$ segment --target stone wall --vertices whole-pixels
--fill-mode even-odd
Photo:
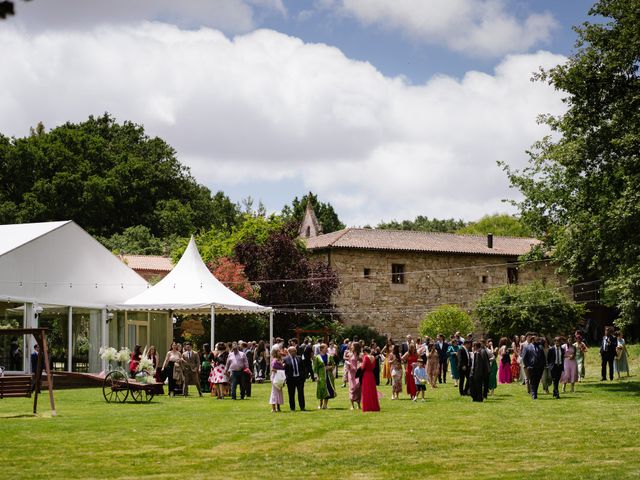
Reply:
[[[477,299],[488,289],[509,283],[508,268],[516,269],[517,283],[527,283],[537,279],[562,288],[563,280],[555,274],[553,266],[545,264],[536,264],[535,268],[508,264],[517,260],[513,257],[433,253],[427,252],[403,252],[348,249],[334,249],[330,252],[314,253],[316,257],[323,257],[339,275],[340,285],[332,299],[340,313],[344,325],[365,324],[397,340],[407,334],[417,335],[419,326],[426,313],[443,304],[454,304],[471,311]],[[404,265],[404,283],[392,283],[392,264]],[[368,268],[368,277],[364,276]]]

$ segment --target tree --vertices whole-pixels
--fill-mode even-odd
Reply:
[[[297,225],[290,223],[270,233],[263,244],[253,238],[248,238],[236,245],[234,259],[245,266],[245,272],[250,281],[259,283],[261,303],[290,311],[276,313],[274,317],[276,333],[283,336],[291,335],[293,327],[306,324],[321,313],[314,313],[314,309],[321,311],[331,308],[331,295],[338,286],[338,276],[327,263],[310,259],[305,247],[297,238]],[[325,315],[326,322],[330,322],[330,315]],[[293,309],[303,310],[297,314]]]
[[[96,237],[108,249],[117,254],[150,255],[167,255],[181,239],[175,236],[171,236],[164,238],[158,238],[153,235],[148,227],[141,225],[126,228],[122,233],[115,234],[110,237]]]
[[[575,29],[578,35],[575,53],[563,64],[549,70],[542,70],[534,77],[565,93],[566,113],[559,116],[545,116],[540,119],[551,128],[555,135],[543,138],[533,146],[528,167],[521,171],[505,168],[511,182],[526,198],[518,204],[524,221],[539,235],[573,281],[600,279],[604,281],[607,299],[621,310],[620,326],[637,323],[640,318],[640,174],[640,82],[638,75],[640,59],[640,0],[601,0],[592,7],[588,15],[598,17],[597,23],[587,22]]]
[[[47,132],[40,123],[26,138],[10,138],[0,135],[0,184],[4,185],[0,192],[0,220],[7,223],[17,223],[72,219],[92,234],[106,236],[121,233],[128,227],[142,225],[148,227],[153,235],[187,235],[203,228],[230,226],[238,221],[238,209],[220,192],[212,198],[210,190],[197,183],[190,173],[176,158],[174,149],[160,138],[151,138],[146,135],[142,126],[127,122],[120,124],[107,113],[78,124],[66,123]]]
[[[486,292],[479,300],[476,305],[475,314],[485,331],[493,335],[510,337],[514,335],[530,331],[548,335],[565,334],[571,332],[582,320],[585,310],[584,305],[571,302],[563,293],[554,288],[549,287],[539,282],[534,282],[524,285],[513,284],[497,287]]]
[[[532,234],[531,230],[516,217],[506,214],[495,214],[482,217],[479,221],[470,223],[464,227],[457,230],[456,233],[462,234],[481,235],[486,235],[490,233],[500,236],[517,237],[530,237]]]
[[[207,263],[207,266],[214,276],[228,288],[240,296],[251,301],[258,301],[259,297],[259,288],[251,284],[248,280],[244,272],[244,266],[230,258],[222,257],[215,261]]]
[[[417,216],[414,221],[406,220],[399,222],[395,220],[388,222],[380,222],[376,228],[381,229],[404,230],[430,232],[453,233],[457,230],[464,227],[467,223],[462,220],[448,219],[430,219],[427,217],[421,216]]]
[[[444,335],[447,338],[456,332],[460,332],[464,335],[475,330],[475,326],[469,315],[459,307],[454,305],[441,305],[431,312],[427,313],[419,329],[421,335],[433,338],[440,334]]]
[[[202,257],[205,262],[213,262],[222,257],[233,257],[236,245],[245,241],[253,241],[260,245],[264,244],[271,233],[280,230],[284,224],[280,216],[274,215],[267,217],[250,215],[245,213],[240,218],[238,224],[229,229],[225,227],[214,227],[197,236],[196,240]],[[180,258],[188,243],[189,238],[183,238],[177,248],[172,251],[172,257],[175,262]]]
[[[300,199],[296,196],[290,205],[285,205],[282,210],[282,215],[285,220],[289,222],[293,222],[298,225],[302,222],[308,201],[310,201],[319,223],[322,227],[323,233],[328,233],[343,229],[346,227],[339,219],[333,207],[330,203],[319,202],[317,196],[311,192]]]

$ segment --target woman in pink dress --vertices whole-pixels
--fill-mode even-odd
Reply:
[[[361,359],[361,345],[356,342],[352,342],[350,349],[350,354],[347,360],[345,360],[345,368],[347,372],[347,378],[349,386],[349,393],[351,404],[351,410],[357,409],[361,409],[361,386],[360,379],[356,377],[357,370],[360,365]]]
[[[499,362],[499,370],[498,379],[500,384],[508,384],[512,382],[511,371],[511,362],[509,352],[508,341],[507,337],[502,337],[499,342],[498,357],[497,361]]]
[[[574,386],[578,379],[578,367],[576,357],[576,349],[574,345],[573,337],[570,334],[564,346],[565,351],[564,360],[564,368],[561,379],[563,386],[562,391],[566,392],[566,384],[570,382],[571,388],[570,392],[574,392]]]
[[[412,400],[416,397],[416,388],[415,381],[413,381],[413,370],[417,361],[418,357],[416,345],[414,343],[410,343],[407,351],[402,357],[402,361],[406,364],[405,381],[407,388],[407,392],[410,396]]]
[[[285,367],[280,351],[276,350],[274,353],[274,357],[270,366],[272,385],[271,393],[269,403],[271,406],[272,413],[279,412],[281,411],[281,406],[284,402],[283,390],[283,386],[277,386],[273,381],[277,371],[284,371]]]
[[[371,351],[370,347],[364,347],[364,353],[361,365],[362,376],[361,381],[361,398],[362,410],[363,412],[372,411],[380,411],[380,408],[374,373],[376,362],[375,358],[371,355]]]

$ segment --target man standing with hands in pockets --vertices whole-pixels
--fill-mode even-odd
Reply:
[[[298,402],[300,410],[305,411],[304,385],[306,372],[305,373],[301,359],[297,354],[297,350],[295,346],[290,346],[288,349],[288,356],[284,357],[286,381],[288,393],[290,410],[295,412],[295,396],[296,390],[298,395]]]

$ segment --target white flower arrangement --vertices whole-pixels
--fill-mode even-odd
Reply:
[[[131,355],[131,353],[129,349],[125,347],[124,347],[118,352],[117,353],[116,358],[118,362],[125,363],[129,362]]]
[[[112,347],[106,347],[104,346],[100,348],[99,353],[101,359],[109,363],[117,360],[117,356],[118,354],[116,349]]]
[[[139,361],[137,368],[137,372],[144,372],[148,374],[148,375],[152,375],[154,371],[153,363],[152,359],[147,357],[147,349],[146,346]]]

